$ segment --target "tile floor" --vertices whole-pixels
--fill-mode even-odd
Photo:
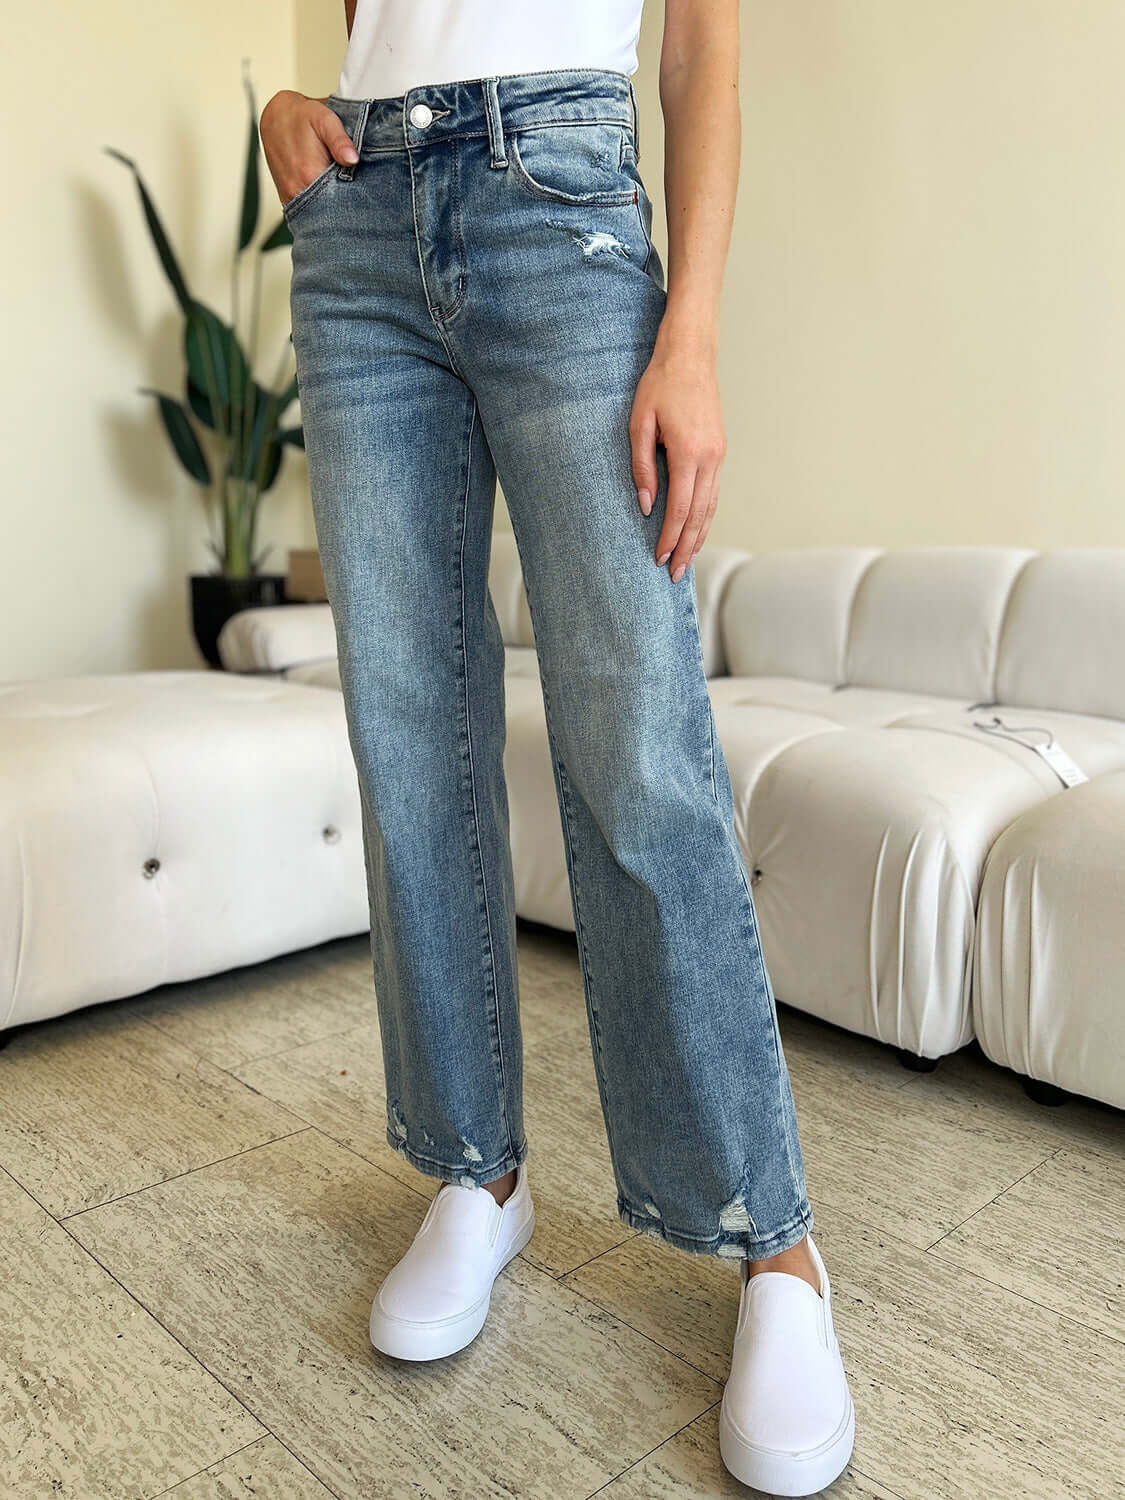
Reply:
[[[573,937],[520,924],[529,1166],[538,1215],[534,1240],[498,1279],[486,1331],[460,1355],[427,1367],[388,1360],[370,1350],[365,1326],[372,1291],[409,1243],[435,1188],[386,1147],[382,1079],[366,936],[18,1030],[0,1053],[0,1487],[4,1500],[246,1500],[448,1500],[679,1500],[749,1495],[719,1464],[716,1422],[737,1302],[737,1263],[679,1253],[620,1224],[597,1096]],[[858,1409],[854,1462],[828,1494],[882,1500],[1111,1500],[1125,1489],[1125,1114],[1079,1099],[1054,1109],[1029,1102],[1016,1079],[968,1048],[926,1076],[905,1071],[890,1051],[782,1007],[782,1030],[798,1105],[817,1237],[833,1275],[837,1326]]]

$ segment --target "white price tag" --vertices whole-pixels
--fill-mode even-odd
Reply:
[[[1033,746],[1035,750],[1059,777],[1063,784],[1069,788],[1089,779],[1069,754],[1056,742],[1052,741],[1050,744]]]

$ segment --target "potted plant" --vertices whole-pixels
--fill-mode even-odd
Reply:
[[[261,500],[277,481],[286,447],[304,447],[302,426],[285,424],[287,412],[298,395],[296,376],[285,378],[289,340],[271,386],[261,385],[252,371],[257,352],[264,255],[293,241],[284,219],[253,249],[260,211],[258,114],[250,80],[243,76],[250,118],[241,204],[232,257],[230,322],[194,297],[135,161],[108,145],[103,149],[134,172],[143,213],[159,260],[183,314],[184,399],[146,386],[138,390],[153,398],[174,453],[191,478],[201,486],[210,532],[207,543],[217,562],[213,572],[190,576],[190,597],[194,635],[207,662],[218,666],[217,639],[224,622],[239,610],[253,605],[285,602],[285,575],[260,571],[269,549],[255,551]],[[243,256],[252,251],[252,290],[247,311],[247,348],[239,332]]]

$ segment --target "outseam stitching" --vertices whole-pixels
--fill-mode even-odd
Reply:
[[[462,676],[467,755],[476,855],[480,873],[481,905],[485,920],[494,1026],[498,1053],[500,1106],[510,1152],[513,1148],[507,1105],[507,1085],[497,977],[497,967],[481,834],[472,741],[472,725],[468,671],[468,650],[466,623],[464,560],[472,470],[473,450],[479,408],[474,395],[466,452],[466,474],[462,500],[461,537],[459,558]]]

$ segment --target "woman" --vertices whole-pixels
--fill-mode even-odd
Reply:
[[[442,1180],[411,1247],[377,1290],[369,1329],[376,1349],[407,1359],[434,1359],[464,1347],[483,1327],[495,1274],[526,1245],[534,1226],[523,1127],[515,913],[504,771],[504,649],[487,584],[497,474],[509,507],[531,611],[591,1036],[622,1221],[688,1251],[739,1258],[741,1306],[721,1420],[721,1456],[738,1479],[781,1494],[810,1494],[832,1481],[851,1455],[854,1413],[831,1321],[828,1276],[814,1243],[791,1090],[701,657],[693,564],[714,516],[724,441],[716,368],[719,293],[735,197],[740,140],[737,0],[668,0],[659,79],[667,142],[668,279],[650,239],[652,208],[641,176],[633,85],[642,0],[346,0],[349,40],[337,92],[320,101],[284,90],[262,111],[262,142],[293,238],[292,324],[316,528],[336,630],[349,736],[361,787],[374,972],[387,1086],[387,1142],[423,1173]]]

